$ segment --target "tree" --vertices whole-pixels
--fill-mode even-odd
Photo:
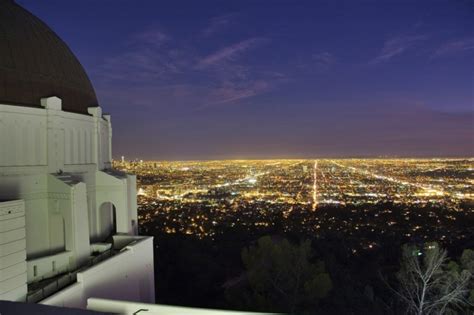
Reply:
[[[247,279],[250,287],[252,304],[260,310],[269,311],[288,312],[292,313],[306,311],[317,305],[318,299],[324,298],[332,288],[331,278],[325,269],[324,263],[320,261],[312,262],[312,250],[310,241],[305,241],[295,245],[285,239],[275,240],[268,236],[264,236],[257,241],[257,245],[242,250],[242,258],[246,271]]]
[[[438,244],[434,243],[430,243],[420,250],[417,246],[403,245],[401,267],[397,275],[400,285],[397,294],[406,305],[408,313],[420,315],[439,314],[449,314],[455,312],[455,310],[462,310],[467,304],[468,285],[473,275],[467,270],[462,270],[455,264],[447,263],[447,254],[445,250],[439,248]]]
[[[474,250],[470,249],[465,249],[462,254],[461,258],[460,259],[460,264],[461,268],[467,270],[471,273],[471,279],[469,282],[468,286],[469,294],[468,301],[471,312],[474,313],[474,278],[472,275],[474,275]]]

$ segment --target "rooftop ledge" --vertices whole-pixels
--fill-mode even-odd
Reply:
[[[210,309],[186,307],[155,304],[150,304],[133,302],[94,298],[89,298],[87,301],[87,309],[91,311],[102,312],[108,312],[118,314],[129,314],[152,315],[258,315],[263,315],[278,314],[276,313],[262,313],[238,311],[224,310]]]
[[[89,298],[87,302],[87,310],[44,305],[27,303],[4,301],[0,301],[0,309],[7,314],[27,315],[34,314],[40,314],[61,315],[65,314],[76,315],[106,315],[112,312],[116,314],[163,315],[264,315],[272,313],[259,313],[236,311],[209,309],[185,307],[162,305],[140,303],[93,298]]]
[[[36,282],[28,284],[28,293],[26,301],[30,303],[35,303],[46,300],[70,286],[80,281],[83,273],[95,268],[101,268],[100,265],[121,254],[129,251],[133,251],[133,247],[142,241],[152,239],[152,237],[144,236],[135,236],[124,234],[117,234],[113,236],[113,247],[109,246],[104,250],[94,251],[89,258],[88,262],[75,270],[72,270],[62,274]],[[98,247],[103,247],[104,243],[91,244],[91,249],[94,249]]]

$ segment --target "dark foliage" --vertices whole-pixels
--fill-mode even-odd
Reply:
[[[388,286],[398,286],[396,274],[400,267],[401,249],[403,244],[408,242],[419,244],[425,241],[414,238],[408,240],[395,232],[375,235],[369,231],[365,234],[353,235],[344,232],[326,230],[316,234],[294,229],[284,229],[277,225],[267,228],[250,228],[237,225],[231,228],[222,226],[221,231],[212,238],[201,239],[193,235],[179,234],[167,234],[148,226],[141,226],[142,233],[155,236],[155,265],[156,299],[158,303],[175,304],[198,307],[218,308],[263,311],[265,307],[255,301],[255,296],[246,273],[248,269],[241,256],[242,250],[256,245],[259,238],[268,234],[274,239],[285,239],[294,244],[300,244],[307,240],[311,241],[311,263],[318,261],[322,263],[331,280],[332,288],[329,293],[317,298],[313,304],[309,303],[308,309],[298,309],[299,313],[332,314],[404,314],[405,308]],[[448,251],[449,256],[459,261],[464,248],[473,248],[473,237],[457,241],[453,239],[443,245]],[[339,220],[343,220],[352,215],[347,209],[335,208],[323,208],[317,216],[335,216]],[[361,239],[374,239],[378,245],[364,250],[359,246]],[[374,212],[392,207],[393,211],[397,211],[395,206],[385,204],[372,207]],[[471,218],[459,223],[463,225],[473,222]],[[296,217],[298,212],[294,211]]]

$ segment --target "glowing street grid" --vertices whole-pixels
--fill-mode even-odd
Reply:
[[[158,200],[174,200],[191,203],[208,201],[210,194],[221,195],[226,193],[230,194],[235,202],[265,201],[274,204],[282,204],[308,206],[315,211],[318,205],[333,204],[347,204],[376,203],[382,201],[390,201],[396,203],[414,204],[431,202],[442,203],[456,211],[459,202],[473,200],[474,196],[474,160],[372,160],[280,160],[181,162],[133,162],[117,163],[119,167],[135,172],[141,179],[139,184],[140,194]]]
[[[115,162],[115,167],[136,173],[138,177],[139,225],[154,232],[171,234],[178,233],[197,236],[201,238],[222,236],[230,229],[243,229],[251,233],[258,233],[262,231],[290,231],[318,236],[330,233],[340,233],[358,240],[360,247],[368,249],[375,247],[382,235],[392,235],[409,239],[418,238],[449,243],[465,239],[474,232],[470,222],[474,215],[474,159],[345,159],[335,160],[322,159],[318,160],[242,160],[173,162],[149,161]]]

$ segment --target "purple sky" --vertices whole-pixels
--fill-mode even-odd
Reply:
[[[83,0],[79,1],[47,0],[16,0],[44,20],[66,41],[85,67],[95,87],[101,106],[112,115],[114,131],[114,157],[150,159],[209,159],[214,158],[398,156],[474,156],[474,7],[471,1],[277,1],[207,1]]]

